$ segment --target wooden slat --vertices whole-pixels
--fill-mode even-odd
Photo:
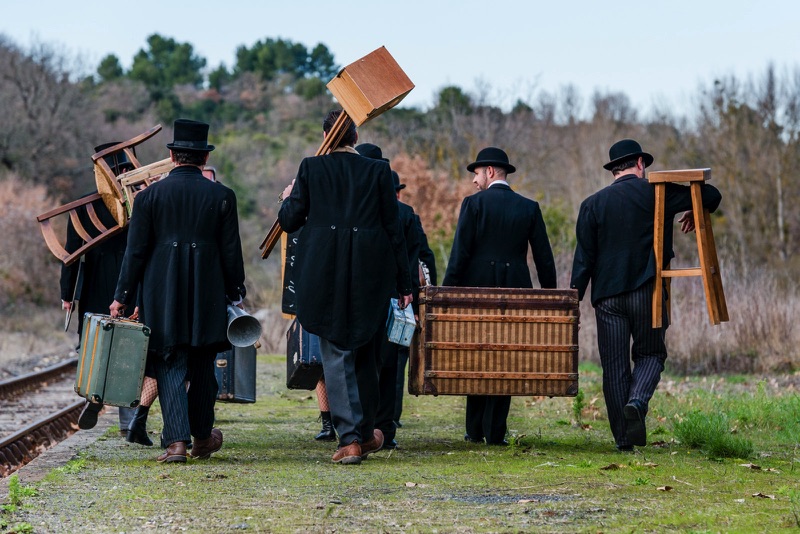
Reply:
[[[711,179],[711,168],[699,168],[697,169],[667,170],[663,171],[651,171],[647,173],[647,178],[649,183],[672,183],[695,182],[704,182]]]
[[[578,317],[574,316],[546,316],[492,315],[470,315],[447,313],[430,313],[425,315],[428,321],[476,322],[509,323],[532,323],[555,324],[573,324],[578,322]]]
[[[425,348],[432,350],[458,350],[481,351],[511,351],[534,352],[564,352],[577,351],[579,346],[573,345],[540,345],[521,343],[479,343],[457,342],[432,341],[425,343]]]
[[[703,273],[701,268],[682,268],[680,269],[675,269],[663,270],[661,274],[663,278],[680,277],[702,276]]]
[[[504,380],[508,379],[513,380],[578,380],[578,373],[550,373],[528,372],[503,372],[469,371],[447,371],[432,370],[424,372],[424,377],[429,378],[452,379],[493,379]]]

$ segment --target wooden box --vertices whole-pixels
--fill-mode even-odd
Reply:
[[[327,85],[328,88],[355,124],[359,126],[368,120],[395,106],[413,89],[414,85],[385,47],[381,47],[353,63],[344,67]]]
[[[450,287],[428,286],[421,291],[419,309],[420,329],[410,351],[409,390],[410,394],[461,395],[576,396],[578,389],[578,345],[579,303],[577,290]]]

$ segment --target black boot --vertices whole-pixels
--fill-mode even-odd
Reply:
[[[322,423],[322,428],[320,432],[315,436],[315,440],[324,441],[332,441],[336,440],[336,435],[333,426],[330,412],[329,411],[325,412],[320,412],[320,416]]]
[[[146,427],[146,422],[150,407],[148,406],[138,405],[128,428],[126,439],[128,442],[141,444],[147,446],[152,446],[153,444],[147,434]]]

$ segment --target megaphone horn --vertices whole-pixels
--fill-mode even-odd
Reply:
[[[227,330],[227,336],[230,343],[237,347],[246,347],[254,345],[260,337],[262,332],[262,328],[260,323],[257,319],[240,308],[232,305],[227,305],[227,312],[228,323]]]

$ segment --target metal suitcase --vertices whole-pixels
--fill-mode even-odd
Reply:
[[[81,342],[79,359],[74,389],[77,394],[91,402],[123,407],[135,407],[139,405],[145,369],[150,329],[141,323],[123,318],[113,318],[107,315],[87,313],[84,316],[84,324]]]
[[[419,308],[420,330],[411,346],[409,364],[409,393],[417,395],[487,395],[576,396],[578,389],[578,346],[579,306],[577,290],[455,287],[428,286],[421,290]]]
[[[217,401],[240,403],[256,403],[256,349],[253,345],[246,347],[236,347],[218,354],[215,361],[215,374],[219,388],[217,396]]]
[[[400,309],[398,303],[398,299],[392,298],[390,301],[389,311],[387,321],[387,337],[390,342],[407,347],[410,345],[417,326],[412,307],[408,305],[405,309]]]
[[[316,388],[317,383],[323,374],[321,351],[319,337],[304,330],[295,318],[287,332],[287,388],[312,390]]]

